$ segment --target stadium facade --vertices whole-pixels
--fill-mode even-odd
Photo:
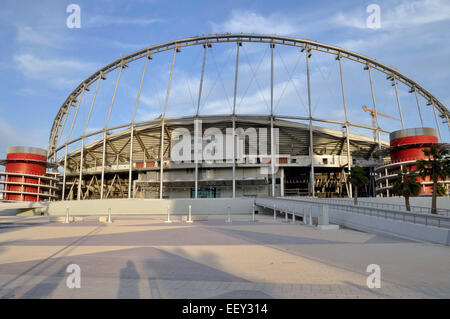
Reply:
[[[381,173],[390,159],[390,143],[381,139],[381,134],[389,134],[393,131],[382,127],[378,117],[386,114],[377,111],[372,72],[380,72],[395,88],[400,118],[398,129],[404,129],[409,124],[404,121],[397,85],[406,86],[416,98],[423,131],[422,112],[418,97],[425,99],[433,111],[436,124],[435,136],[441,135],[439,120],[446,123],[444,130],[448,129],[450,114],[445,105],[419,84],[398,71],[375,60],[345,49],[308,40],[277,36],[246,34],[223,34],[196,37],[159,44],[124,56],[94,73],[83,81],[71,92],[58,111],[51,129],[46,159],[40,159],[41,171],[32,173],[30,182],[26,180],[27,169],[20,172],[8,169],[2,175],[3,199],[25,199],[32,193],[41,194],[27,200],[75,200],[117,198],[201,198],[309,195],[321,197],[352,197],[352,189],[347,179],[349,169],[354,165],[365,166],[371,181],[360,195],[373,196],[379,195],[390,196],[383,183],[391,178],[384,178]],[[257,43],[270,49],[271,63],[267,76],[270,80],[270,111],[266,114],[239,114],[236,110],[236,93],[239,74],[239,61],[240,47],[246,43]],[[274,113],[273,96],[274,81],[273,60],[276,45],[298,48],[299,54],[303,54],[306,61],[308,116],[282,115]],[[206,57],[209,48],[223,43],[236,44],[236,61],[232,113],[203,115],[199,111]],[[167,117],[167,110],[175,61],[182,48],[203,46],[203,61],[199,86],[197,110],[191,116]],[[342,109],[343,119],[313,117],[311,107],[310,58],[314,51],[335,56],[340,77],[339,88],[342,104],[329,107]],[[163,112],[156,119],[138,122],[136,115],[147,66],[154,55],[169,52],[173,57]],[[373,121],[372,126],[349,121],[342,60],[358,64],[367,72],[373,104],[370,109]],[[139,60],[145,61],[134,109],[130,114],[131,122],[113,126],[108,123],[114,104],[121,75],[129,64]],[[104,128],[91,132],[86,131],[100,85],[113,70],[118,74]],[[217,144],[217,135],[229,136],[231,128],[232,153],[223,159],[199,160],[200,150],[222,148],[222,144]],[[93,95],[84,129],[79,137],[71,137],[83,95],[92,88]],[[192,147],[189,158],[179,161],[173,161],[175,145],[181,141],[173,133],[180,129],[189,132]],[[265,138],[254,143],[246,132],[253,130],[267,132]],[[353,128],[373,131],[374,138],[352,133]],[[2,163],[6,165],[13,160],[9,155]],[[14,185],[10,184],[13,174],[23,174],[13,180]],[[65,140],[61,140],[64,128],[68,133]],[[26,162],[24,156],[16,159]],[[252,154],[251,149],[256,149],[258,153]]]

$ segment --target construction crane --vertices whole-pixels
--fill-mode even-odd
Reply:
[[[400,119],[395,117],[388,114],[383,113],[376,111],[373,109],[366,107],[368,106],[363,105],[362,108],[364,111],[369,112],[372,118],[372,127],[377,128],[376,114],[380,116],[381,116],[395,120],[400,121]],[[377,133],[374,129],[373,133],[374,137],[374,141],[375,139],[376,141]]]

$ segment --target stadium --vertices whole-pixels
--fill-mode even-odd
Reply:
[[[389,136],[397,131],[419,127],[425,135],[435,136],[433,143],[443,142],[449,131],[449,110],[432,93],[402,73],[376,60],[342,48],[309,40],[279,36],[247,34],[221,34],[187,38],[152,46],[125,56],[96,71],[73,90],[58,110],[50,131],[48,150],[8,150],[8,159],[1,161],[7,168],[2,175],[4,199],[37,201],[42,200],[78,200],[120,198],[219,198],[280,196],[352,197],[352,187],[346,178],[353,164],[365,167],[371,183],[360,190],[362,196],[390,196],[386,182],[396,176],[384,169],[391,162]],[[141,106],[151,100],[143,93],[153,91],[145,85],[152,76],[159,85],[165,87],[158,96],[160,109],[143,118]],[[174,133],[181,129],[189,133],[189,156],[180,161],[173,161],[173,149],[180,140]],[[224,143],[217,143],[217,135],[230,136],[231,150],[219,150],[227,157],[202,160],[201,150],[222,148]],[[46,170],[33,171],[8,168],[11,160],[36,165],[37,160]],[[197,62],[182,61],[183,65],[195,70],[195,75],[182,73],[176,68],[185,55]],[[279,101],[288,90],[299,99],[296,103],[289,100],[283,108]],[[208,97],[222,87],[226,97],[207,104]],[[121,89],[134,94],[134,100],[125,101],[117,96]],[[251,130],[268,133],[256,142],[248,135]],[[102,106],[105,116],[94,124],[93,116]],[[180,86],[187,91],[192,103],[181,100]],[[41,155],[41,159],[9,155],[29,153]],[[247,93],[261,97],[256,102],[243,99]],[[216,70],[215,81],[208,80],[207,73]],[[112,121],[112,114],[118,109],[122,110],[118,119]],[[133,86],[123,83],[128,71],[129,82],[133,78]],[[251,55],[258,56],[257,63],[249,63]],[[109,95],[98,92],[109,85]],[[196,79],[177,80],[177,75]],[[292,56],[296,64],[285,63]],[[321,77],[325,85],[316,84]],[[347,81],[352,75],[357,81]],[[330,97],[320,99],[326,92]]]

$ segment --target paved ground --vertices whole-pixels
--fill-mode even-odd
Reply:
[[[294,225],[272,220],[271,216],[257,216],[258,222],[251,223],[248,216],[233,216],[233,223],[225,223],[225,216],[209,216],[209,220],[192,224],[177,222],[165,224],[162,217],[129,216],[115,218],[113,224],[100,224],[94,216],[72,224],[50,223],[48,217],[0,217],[0,298],[295,298],[450,298],[450,247],[416,242],[344,229],[321,231],[298,224]],[[381,289],[369,289],[366,284],[368,264],[378,264],[381,268]],[[69,275],[66,270],[71,263],[81,267],[81,288],[69,289],[65,283]]]

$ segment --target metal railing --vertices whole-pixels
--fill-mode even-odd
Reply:
[[[358,206],[371,207],[378,208],[395,210],[400,211],[406,211],[406,208],[404,204],[381,203],[369,201],[365,201],[364,198],[358,198]],[[343,198],[320,198],[302,197],[299,199],[314,200],[318,200],[329,203],[342,203],[344,202],[353,205],[353,199]],[[411,212],[429,214],[431,214],[431,208],[429,207],[415,206],[411,205]],[[437,214],[443,216],[450,216],[450,209],[441,208],[437,208]],[[297,199],[299,197],[289,197],[293,199]]]
[[[290,213],[296,214],[296,211],[299,211],[299,207],[295,207],[292,202],[301,203],[305,205],[315,206],[328,205],[330,210],[333,209],[338,211],[342,211],[389,219],[417,224],[421,224],[427,226],[432,226],[446,228],[450,228],[450,217],[432,214],[428,214],[420,213],[373,207],[361,206],[357,205],[323,201],[322,199],[308,199],[304,198],[300,199],[296,198],[257,198],[254,204],[273,209],[274,204],[277,210],[281,210],[284,211],[284,207]]]

